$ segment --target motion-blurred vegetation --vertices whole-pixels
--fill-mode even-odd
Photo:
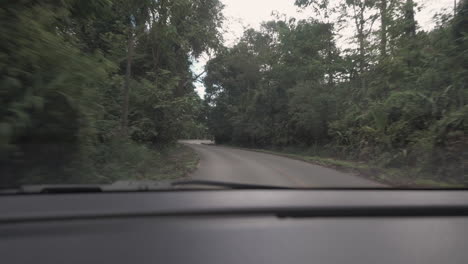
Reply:
[[[5,0],[0,8],[0,126],[0,185],[13,185],[23,183],[52,183],[107,182],[127,176],[146,175],[145,169],[168,165],[161,150],[173,147],[177,138],[195,133],[207,133],[198,122],[203,111],[203,103],[194,92],[193,77],[190,68],[193,60],[203,52],[217,49],[220,43],[221,3],[217,0],[96,0],[92,1],[70,0],[49,0],[41,1],[19,0]]]

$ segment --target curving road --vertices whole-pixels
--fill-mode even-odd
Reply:
[[[200,144],[203,141],[191,140],[181,141],[196,151],[201,158],[198,169],[190,176],[194,179],[212,180],[243,183],[273,185],[295,187],[382,187],[382,185],[366,179],[357,176],[301,161],[275,155],[220,146]]]

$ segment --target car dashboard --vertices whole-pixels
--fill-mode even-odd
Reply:
[[[468,191],[422,190],[356,190],[188,190],[149,192],[7,195],[0,196],[0,255],[4,263],[250,263],[468,263]]]

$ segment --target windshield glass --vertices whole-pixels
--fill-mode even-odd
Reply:
[[[15,188],[26,185],[53,184],[112,184],[132,181],[142,183],[178,180],[197,180],[200,185],[214,181],[241,184],[220,186],[250,187],[242,184],[299,188],[349,188],[353,187],[444,188],[467,186],[468,142],[468,0],[264,0],[260,1],[234,0],[75,0],[47,1],[3,1],[0,14],[0,188]]]

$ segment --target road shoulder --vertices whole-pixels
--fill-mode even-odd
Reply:
[[[460,188],[464,186],[462,185],[440,181],[436,181],[419,177],[408,177],[409,172],[404,170],[380,168],[380,167],[369,165],[363,162],[348,161],[325,157],[301,155],[300,154],[253,148],[247,148],[229,145],[219,145],[239,149],[275,155],[302,161],[316,165],[334,169],[341,172],[351,173],[362,178],[370,180],[390,187],[399,188]]]

